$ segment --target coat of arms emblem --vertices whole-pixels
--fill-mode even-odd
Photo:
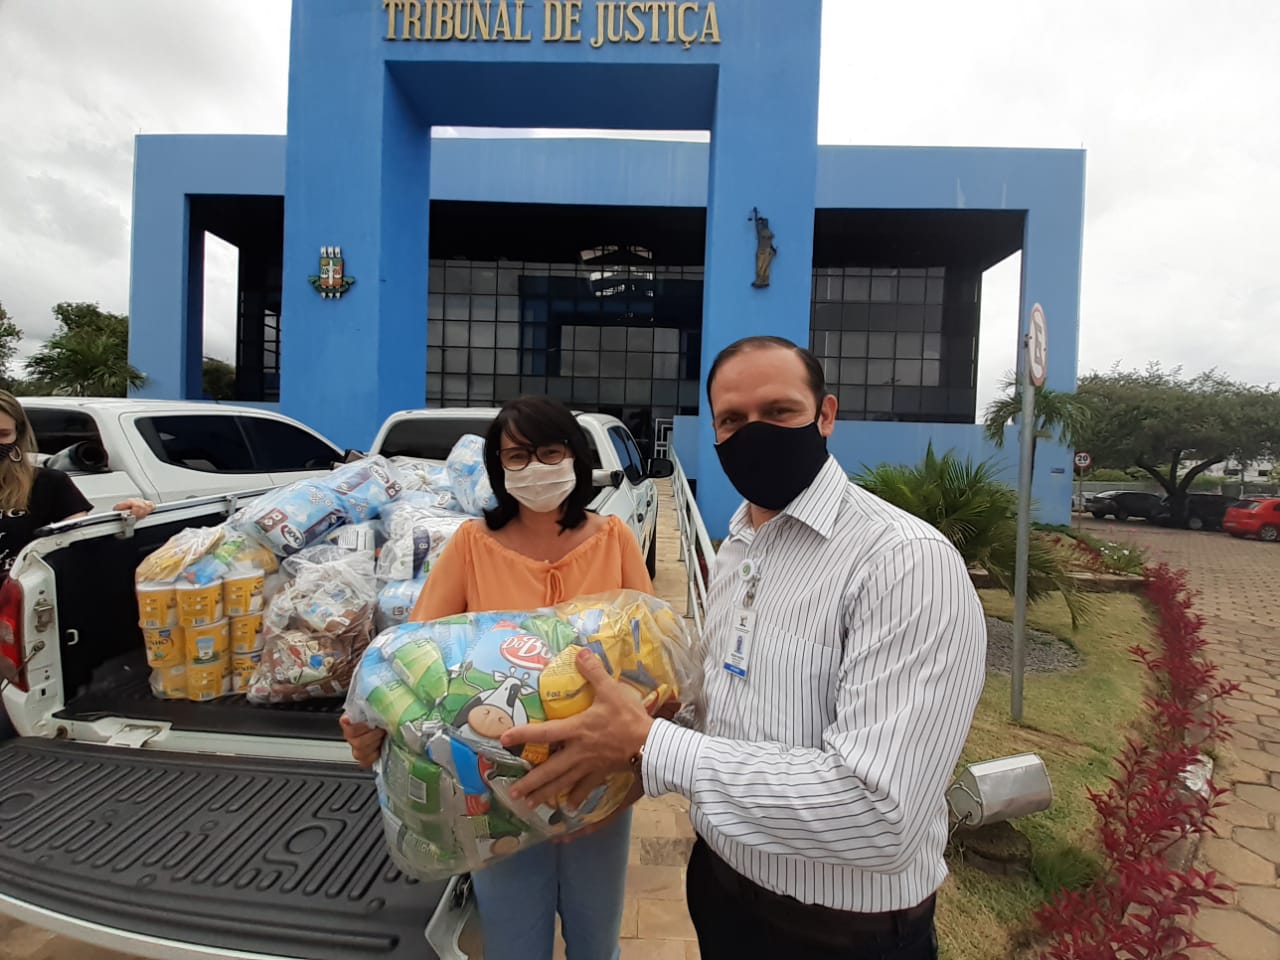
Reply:
[[[341,246],[323,246],[320,248],[319,275],[308,277],[311,284],[323,298],[339,299],[354,283],[356,279],[345,274]]]

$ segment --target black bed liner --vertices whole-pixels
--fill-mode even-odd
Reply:
[[[152,695],[149,683],[150,671],[141,652],[134,656],[115,661],[101,669],[92,683],[54,715],[55,719],[90,721],[111,717],[167,722],[182,730],[250,736],[289,737],[313,740],[333,740],[342,738],[338,719],[343,709],[343,699],[327,699],[275,705],[250,704],[241,695],[198,703],[181,700],[160,700]]]
[[[446,885],[422,884],[402,876],[386,855],[373,778],[349,765],[182,754],[23,738],[0,744],[0,894],[59,915],[164,940],[275,956],[327,960],[435,958],[422,933]]]

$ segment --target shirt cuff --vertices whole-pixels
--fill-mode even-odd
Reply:
[[[701,733],[664,720],[658,720],[653,723],[644,747],[641,776],[646,795],[653,797],[673,793],[692,799],[695,782],[697,764],[704,737]]]

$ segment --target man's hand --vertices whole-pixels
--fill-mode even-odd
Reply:
[[[351,750],[353,757],[360,767],[367,769],[373,766],[380,754],[385,732],[379,728],[353,722],[344,712],[339,721],[343,735]]]
[[[561,795],[580,800],[609,773],[629,771],[632,759],[643,747],[653,722],[633,688],[610,677],[600,660],[584,647],[576,656],[576,667],[593,688],[594,702],[585,712],[567,719],[522,726],[507,731],[500,739],[504,747],[533,743],[562,745],[548,760],[523,776],[511,790],[513,798],[528,800],[533,806],[543,803],[555,807]]]

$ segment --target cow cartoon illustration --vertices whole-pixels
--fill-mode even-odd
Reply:
[[[529,720],[527,710],[520,697],[536,694],[536,689],[530,685],[528,676],[521,677],[495,672],[492,677],[498,686],[491,690],[482,690],[463,705],[454,718],[453,724],[459,731],[498,741],[504,732],[514,727],[526,724]]]

